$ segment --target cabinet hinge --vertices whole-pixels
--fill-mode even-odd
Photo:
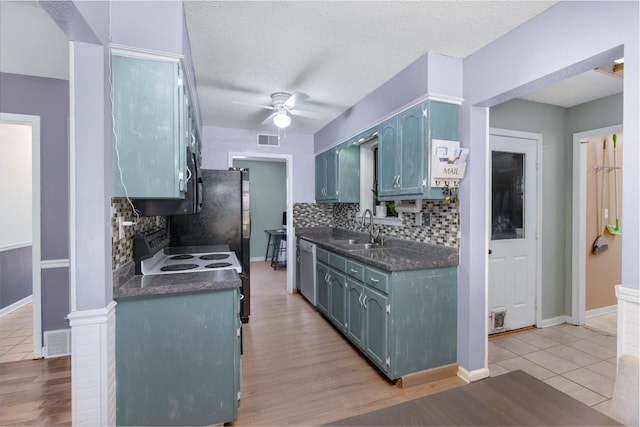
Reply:
[[[423,187],[426,187],[427,185],[427,180],[425,179],[423,179],[422,184]]]
[[[390,304],[387,304],[386,307],[386,311],[389,315],[390,313]]]
[[[241,399],[241,393],[239,390],[237,393],[237,400],[240,401]]]
[[[241,335],[241,329],[239,328],[237,328],[237,337],[240,337]]]
[[[390,358],[388,355],[386,358],[386,365],[389,366],[390,366]]]
[[[178,78],[177,83],[178,83],[178,87],[182,87],[183,85],[183,80],[182,78]]]

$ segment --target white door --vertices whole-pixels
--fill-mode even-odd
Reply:
[[[536,248],[537,218],[537,181],[536,170],[537,140],[517,137],[490,134],[491,202],[489,260],[489,332],[491,333],[534,325],[536,320],[537,246]]]

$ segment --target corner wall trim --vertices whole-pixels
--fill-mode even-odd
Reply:
[[[626,353],[638,357],[640,353],[639,338],[640,333],[638,326],[640,315],[640,289],[622,285],[615,285],[615,294],[618,299],[617,332],[617,354],[618,358]]]
[[[477,381],[486,378],[490,376],[490,372],[488,368],[483,368],[471,371],[469,371],[459,365],[457,374],[459,378],[463,380],[468,383]]]
[[[97,309],[78,311],[73,312],[68,315],[72,333],[72,425],[91,425],[100,426],[115,425],[116,417],[115,380],[115,301],[111,301],[106,307]]]

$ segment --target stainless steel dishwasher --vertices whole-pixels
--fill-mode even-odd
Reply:
[[[312,305],[316,306],[316,245],[300,238],[299,242],[300,254],[300,277],[301,293]]]

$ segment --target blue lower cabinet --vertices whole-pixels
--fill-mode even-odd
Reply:
[[[143,297],[119,300],[116,309],[116,421],[117,425],[207,425],[236,421],[240,395],[240,346],[239,293],[237,288],[204,292]]]
[[[345,264],[332,262],[337,255],[330,252],[317,262],[318,280],[318,309],[324,315],[341,330],[349,340],[389,378],[393,380],[409,374],[455,363],[457,359],[457,267],[451,267],[422,270],[387,272],[345,257]],[[344,276],[334,268],[339,265],[345,265]],[[344,322],[339,322],[344,309]],[[320,304],[321,294],[326,303]]]

